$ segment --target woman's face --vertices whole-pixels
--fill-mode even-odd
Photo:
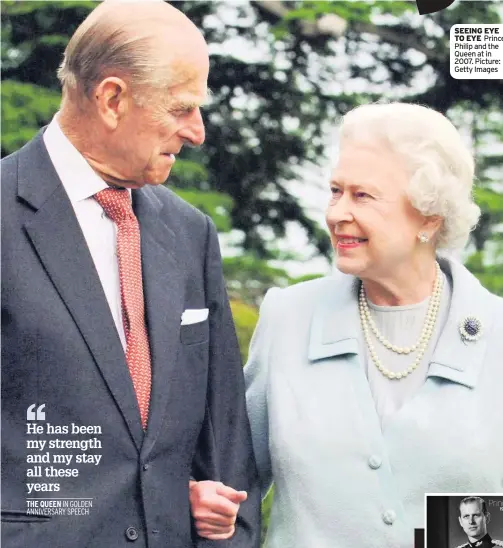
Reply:
[[[346,140],[341,143],[340,157],[330,181],[331,197],[326,215],[326,219],[336,257],[336,266],[340,271],[366,279],[375,280],[380,278],[392,276],[395,269],[414,264],[414,257],[420,245],[417,238],[424,225],[425,219],[410,203],[406,193],[409,177],[403,162],[396,154],[380,143]]]

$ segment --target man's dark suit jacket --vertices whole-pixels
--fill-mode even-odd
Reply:
[[[121,343],[95,267],[70,201],[46,151],[41,132],[34,140],[2,162],[2,545],[6,548],[150,548],[227,547],[258,547],[260,534],[260,496],[246,410],[240,356],[222,274],[220,252],[215,228],[206,216],[163,187],[133,190],[133,206],[141,227],[143,277],[147,319],[152,358],[152,388],[148,430],[144,436],[137,403]],[[218,542],[199,540],[191,524],[188,484],[191,473],[197,479],[214,479],[248,493],[248,500],[241,507],[234,539]],[[99,465],[91,464],[53,464],[53,454],[80,454],[76,449],[27,449],[27,440],[56,440],[100,439],[103,448],[86,452],[103,455]],[[93,498],[89,515],[43,517],[27,513],[27,498]],[[36,425],[100,426],[102,435],[27,435],[27,407],[45,404],[46,419]],[[79,468],[78,477],[50,478],[27,478],[27,454],[48,452],[53,468]],[[180,326],[183,310],[209,308],[208,321]],[[60,491],[28,493],[26,483],[60,483]]]

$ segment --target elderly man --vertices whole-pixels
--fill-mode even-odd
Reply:
[[[468,538],[468,542],[457,548],[484,548],[503,547],[502,541],[492,539],[487,530],[487,525],[490,519],[490,515],[487,509],[485,500],[479,497],[471,496],[463,499],[460,503],[459,510],[460,514],[458,518],[461,526]]]
[[[91,13],[71,38],[58,74],[64,90],[60,113],[30,143],[2,162],[2,438],[2,538],[5,548],[121,548],[127,546],[185,548],[212,544],[196,536],[189,509],[189,479],[222,481],[207,490],[206,497],[225,492],[231,513],[243,502],[227,546],[257,547],[260,534],[260,497],[245,405],[242,372],[236,337],[224,285],[217,234],[211,220],[162,186],[184,145],[201,146],[205,137],[200,108],[206,97],[209,62],[207,46],[201,34],[183,14],[165,2],[118,4],[105,2]]]

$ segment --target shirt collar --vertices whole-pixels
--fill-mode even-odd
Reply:
[[[43,135],[44,142],[51,160],[72,204],[73,205],[81,201],[91,197],[98,192],[108,187],[107,183],[95,172],[86,160],[70,141],[63,132],[57,120],[57,113],[48,126]]]
[[[482,547],[485,543],[491,543],[492,539],[488,533],[486,533],[483,537],[478,540],[474,542],[469,541],[470,547],[474,548],[478,548]]]

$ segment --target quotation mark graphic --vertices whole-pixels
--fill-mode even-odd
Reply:
[[[45,413],[44,409],[46,404],[41,404],[41,405],[37,407],[36,411],[34,411],[36,404],[33,404],[28,407],[26,416],[26,420],[29,421],[45,421]]]

